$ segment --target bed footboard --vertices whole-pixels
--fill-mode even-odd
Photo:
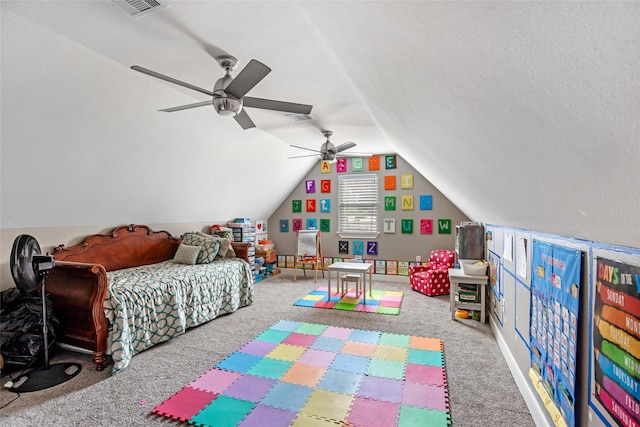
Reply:
[[[103,305],[107,292],[108,285],[105,268],[101,265],[96,264],[60,261],[56,261],[55,266],[49,273],[46,284],[46,288],[56,309],[56,315],[60,322],[58,341],[92,351],[93,355],[92,360],[98,370],[102,370],[106,361],[107,339],[107,322],[104,311]]]

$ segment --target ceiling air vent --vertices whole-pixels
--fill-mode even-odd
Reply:
[[[296,122],[303,121],[314,120],[316,119],[312,116],[308,114],[287,114],[286,116],[290,118],[292,121]]]
[[[112,0],[112,3],[117,6],[124,10],[131,16],[134,18],[139,18],[147,15],[154,12],[164,9],[168,7],[168,5],[162,5],[159,1],[155,0]]]

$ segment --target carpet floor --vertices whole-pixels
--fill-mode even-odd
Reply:
[[[83,369],[77,376],[61,385],[40,391],[18,395],[0,388],[0,426],[65,426],[88,425],[167,426],[174,422],[152,413],[153,408],[196,379],[280,320],[285,319],[292,321],[407,335],[439,338],[443,341],[451,422],[452,426],[534,427],[534,422],[488,324],[470,320],[451,320],[448,296],[429,297],[411,290],[408,283],[374,280],[373,289],[404,292],[401,314],[394,316],[382,316],[343,310],[316,310],[293,306],[295,302],[327,281],[319,278],[317,283],[310,277],[299,277],[295,283],[287,270],[281,274],[256,283],[254,303],[229,315],[222,316],[169,341],[136,355],[127,369],[111,377],[108,365],[104,371],[97,372],[91,362],[91,355],[60,350],[52,357],[52,364],[67,361],[82,363]]]

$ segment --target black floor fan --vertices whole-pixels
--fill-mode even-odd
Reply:
[[[44,366],[23,373],[5,388],[15,392],[32,392],[56,386],[76,376],[81,371],[81,366],[76,363],[67,363],[49,364],[49,331],[45,282],[48,274],[55,264],[53,256],[48,254],[42,256],[40,247],[36,239],[30,235],[22,234],[17,237],[13,244],[10,261],[11,272],[17,288],[25,294],[33,293],[40,284],[42,303],[42,318]]]

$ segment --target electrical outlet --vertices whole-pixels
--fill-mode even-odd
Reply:
[[[419,255],[417,256],[416,257],[416,262],[421,262],[421,256]]]

